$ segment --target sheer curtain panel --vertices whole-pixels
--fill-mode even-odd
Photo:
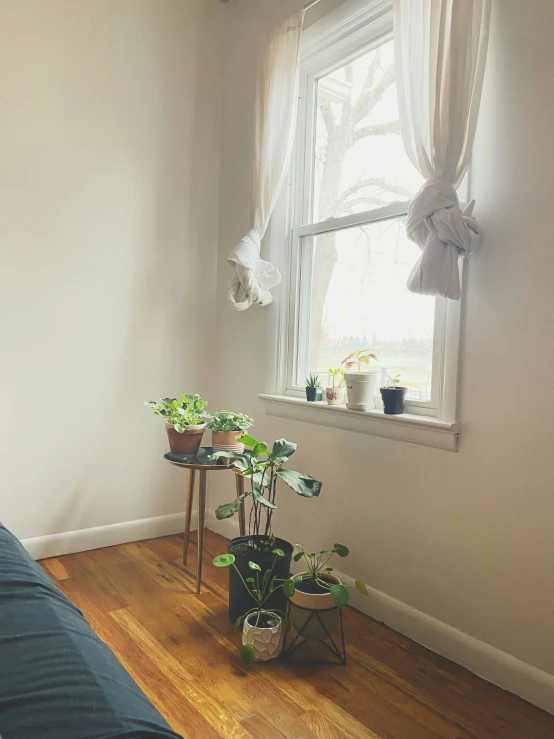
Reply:
[[[394,34],[397,84],[402,134],[407,154],[426,181],[411,203],[407,219],[407,235],[420,247],[422,253],[408,280],[409,291],[459,300],[461,296],[458,259],[475,251],[480,242],[480,228],[472,214],[474,202],[461,212],[456,190],[468,168],[477,122],[488,42],[490,15],[490,0],[394,0]]]
[[[260,258],[261,242],[266,230],[285,177],[293,147],[297,110],[300,43],[304,11],[300,10],[287,18],[263,37],[260,50],[256,102],[254,142],[254,160],[251,228],[228,257],[228,262],[236,270],[228,290],[228,298],[231,305],[237,311],[245,310],[255,303],[264,306],[272,301],[271,289],[280,283],[281,277],[279,270],[268,262]]]

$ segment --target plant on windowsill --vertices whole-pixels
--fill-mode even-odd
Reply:
[[[158,402],[152,401],[144,403],[165,421],[170,448],[173,454],[182,455],[196,455],[200,446],[207,422],[211,418],[206,410],[207,402],[198,394],[188,395],[181,391],[181,400],[173,398],[163,398]]]
[[[291,578],[279,579],[274,574],[275,563],[286,556],[283,550],[276,548],[270,553],[275,556],[271,568],[264,570],[254,561],[247,562],[250,572],[245,578],[236,565],[234,555],[230,553],[219,555],[214,558],[213,563],[216,567],[231,567],[235,570],[251,600],[256,604],[237,617],[234,628],[238,629],[244,623],[240,654],[246,665],[256,661],[267,661],[278,657],[282,649],[285,630],[285,614],[283,610],[271,608],[267,605],[270,597],[280,590],[286,597],[293,597],[295,590],[295,580]]]
[[[216,511],[216,519],[221,520],[233,517],[238,512],[240,504],[248,498],[251,503],[248,535],[230,539],[227,552],[234,555],[236,567],[244,579],[249,575],[249,561],[253,561],[265,571],[272,562],[272,551],[278,547],[286,555],[275,564],[275,576],[283,580],[289,577],[293,546],[289,542],[275,537],[272,531],[273,514],[276,509],[277,483],[279,479],[300,496],[304,498],[318,497],[323,484],[309,475],[283,468],[298,446],[284,439],[276,440],[271,449],[264,443],[246,435],[240,439],[248,449],[241,455],[237,456],[229,452],[214,452],[212,459],[228,458],[235,472],[249,480],[249,489],[241,496],[218,507]],[[232,622],[249,608],[249,595],[235,569],[231,567],[229,582],[229,612]],[[267,606],[271,609],[284,611],[286,602],[281,591],[270,596]]]
[[[408,388],[399,384],[401,375],[397,374],[394,378],[388,378],[385,386],[380,388],[380,392],[383,400],[384,413],[388,415],[395,415],[404,413],[405,405],[405,398]]]
[[[294,556],[294,561],[303,560],[306,569],[296,576],[294,593],[289,597],[291,606],[290,611],[291,620],[297,632],[308,640],[324,640],[337,625],[339,618],[339,608],[347,604],[349,600],[349,594],[347,589],[333,572],[333,568],[327,565],[333,554],[345,559],[350,551],[346,546],[335,543],[333,548],[311,553],[306,552],[302,544],[295,544],[299,550]],[[357,579],[354,584],[357,591],[364,595],[368,594],[367,586]],[[313,618],[313,611],[319,611],[318,618]]]
[[[314,402],[321,401],[323,398],[321,386],[321,383],[317,374],[311,374],[305,379],[306,387],[306,399],[310,402]]]
[[[341,363],[345,367],[344,375],[347,392],[347,400],[346,407],[353,410],[369,410],[375,408],[375,399],[379,378],[379,373],[370,371],[369,366],[372,359],[378,361],[376,355],[368,349],[356,349],[344,358]],[[362,367],[368,368],[363,371]]]
[[[245,414],[237,413],[223,410],[217,412],[212,416],[210,421],[207,426],[212,432],[212,446],[214,451],[227,451],[242,454],[245,448],[244,443],[239,441],[240,437],[253,425],[253,420]]]
[[[345,387],[343,387],[344,383],[344,371],[339,368],[330,368],[328,371],[331,378],[331,386],[326,388],[326,400],[329,405],[340,405],[344,404]]]

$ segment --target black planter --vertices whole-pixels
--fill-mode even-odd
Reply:
[[[264,571],[270,568],[275,558],[271,551],[263,552],[252,548],[247,545],[250,540],[256,543],[265,541],[264,536],[243,536],[230,539],[228,546],[228,552],[234,554],[236,566],[245,580],[254,574],[248,565],[249,561],[256,562]],[[246,590],[234,567],[229,567],[229,619],[234,622],[256,604]],[[273,569],[274,575],[281,580],[290,577],[290,567],[294,546],[283,539],[275,538],[272,549],[281,548],[285,554],[285,558],[278,558]],[[264,608],[286,612],[287,599],[281,590],[275,593],[266,601]],[[241,552],[241,544],[246,544],[248,548]]]
[[[315,402],[317,399],[317,392],[318,388],[314,387],[307,387],[305,388],[306,392],[306,397],[307,401],[311,402]]]
[[[386,388],[382,387],[380,391],[383,400],[384,408],[384,413],[388,415],[395,415],[404,413],[405,398],[408,388],[404,387],[396,387]]]

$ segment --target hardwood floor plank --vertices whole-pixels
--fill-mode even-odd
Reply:
[[[187,568],[182,567],[182,536],[171,536],[45,560],[42,564],[64,593],[71,598],[173,727],[190,739],[554,739],[554,717],[489,683],[366,616],[347,607],[344,612],[348,657],[347,666],[297,665],[277,661],[245,667],[237,651],[242,639],[227,618],[228,571],[212,566],[212,557],[227,550],[227,540],[212,532],[205,531],[202,593],[195,596],[196,536],[193,531]]]

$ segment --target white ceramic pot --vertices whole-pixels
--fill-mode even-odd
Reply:
[[[375,396],[377,392],[380,376],[380,372],[345,372],[345,381],[347,392],[347,400],[346,407],[350,409],[363,411],[375,408]]]
[[[339,609],[334,603],[329,592],[317,594],[301,592],[298,588],[303,586],[298,582],[294,595],[290,599],[291,606],[290,611],[291,622],[296,630],[305,640],[325,640],[334,630],[339,620],[340,614]],[[328,578],[337,584],[341,584],[340,579],[328,573]],[[318,615],[311,615],[315,611],[319,611]],[[306,576],[306,572],[299,574]]]
[[[272,613],[271,616],[277,622],[276,626],[265,628],[261,628],[254,625],[257,617],[257,613],[252,613],[244,621],[242,641],[243,645],[250,645],[253,649],[257,661],[264,662],[278,657],[282,649],[284,638],[284,625],[280,616]]]
[[[340,388],[326,387],[326,400],[329,405],[343,405],[345,401],[344,399],[345,393],[345,388]]]

